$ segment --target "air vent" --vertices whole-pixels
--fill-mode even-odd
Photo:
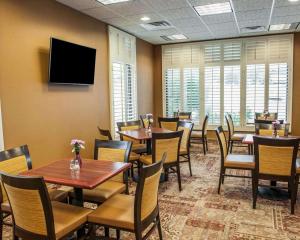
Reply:
[[[246,33],[261,32],[266,31],[266,30],[265,26],[251,26],[249,27],[241,28],[241,33]]]
[[[158,21],[156,22],[141,24],[139,25],[141,26],[147,30],[149,31],[164,30],[169,29],[174,27],[168,22],[166,21]]]
[[[168,38],[170,37],[164,36],[159,36],[166,41],[172,41],[172,39]]]

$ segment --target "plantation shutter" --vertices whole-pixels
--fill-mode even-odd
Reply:
[[[166,100],[165,98],[166,104],[166,115],[169,117],[173,117],[174,112],[177,112],[180,108],[181,91],[180,88],[180,69],[178,68],[171,68],[166,70],[165,77],[165,92]]]
[[[117,129],[117,122],[131,121],[137,119],[137,99],[136,76],[136,41],[135,37],[110,26],[109,29],[110,63],[111,68],[110,77],[111,99],[112,104],[111,107],[111,114],[112,124],[111,128],[114,134],[118,136],[116,133]]]

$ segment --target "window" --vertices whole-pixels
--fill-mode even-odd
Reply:
[[[286,34],[278,36],[269,36],[227,40],[181,44],[166,45],[162,47],[164,99],[164,114],[171,117],[174,111],[191,111],[195,125],[200,125],[206,113],[210,115],[209,126],[225,125],[225,116],[228,112],[232,115],[235,126],[240,130],[253,128],[255,112],[263,112],[266,108],[271,112],[278,112],[279,118],[290,122],[291,110],[290,94],[292,82],[291,76],[293,56],[292,50],[293,42],[293,35]]]
[[[109,26],[110,57],[110,64],[111,68],[110,77],[111,99],[111,113],[112,123],[111,130],[115,133],[117,129],[116,123],[119,122],[135,120],[137,117],[137,103],[136,80],[136,58],[135,37]]]

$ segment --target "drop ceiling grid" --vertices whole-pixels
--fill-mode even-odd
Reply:
[[[237,25],[233,13],[218,14],[216,15],[199,16],[195,11],[192,6],[202,5],[214,3],[227,2],[230,0],[134,0],[117,4],[105,5],[99,3],[95,0],[56,0],[59,2],[100,20],[131,33],[149,42],[156,44],[167,43],[160,37],[163,35],[170,35],[178,33],[184,34],[188,37],[188,41],[205,40],[211,39],[226,38],[253,35],[270,34],[270,32],[249,33],[245,34],[239,32],[239,29],[254,26],[264,26],[268,30],[269,19],[273,0],[231,0],[236,15]],[[286,0],[275,0],[274,7],[270,24],[291,23],[300,22],[300,2],[296,3],[291,3]],[[147,31],[139,25],[143,22],[139,19],[144,16],[150,16],[151,21],[160,21],[164,20],[170,22],[175,28],[162,31]],[[183,40],[174,42],[185,42]]]

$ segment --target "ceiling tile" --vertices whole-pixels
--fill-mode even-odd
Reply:
[[[258,20],[253,20],[239,21],[239,27],[242,28],[248,27],[259,26],[267,26],[269,21],[268,19],[256,19]]]
[[[82,10],[92,8],[98,7],[102,5],[103,6],[102,4],[94,0],[56,0],[56,1],[71,7],[78,10]]]
[[[300,22],[300,14],[298,15],[287,16],[281,17],[272,17],[271,24],[276,24],[291,23],[295,23]]]
[[[188,0],[192,6],[197,6],[204,5],[213,4],[217,3],[228,2],[228,0]]]
[[[246,21],[250,20],[265,19],[269,19],[270,13],[270,9],[260,9],[262,10],[258,10],[246,11],[236,12],[236,16],[238,21]]]
[[[210,15],[204,16],[202,17],[203,21],[207,24],[213,24],[226,22],[230,22],[234,21],[234,17],[233,13],[223,13],[225,14]]]
[[[160,21],[164,20],[164,18],[160,15],[153,12],[148,12],[148,13],[133,15],[130,16],[126,16],[127,19],[138,24],[147,23],[151,22]],[[142,21],[141,18],[146,16],[150,18],[150,20],[148,21]]]
[[[194,18],[174,19],[170,21],[173,25],[180,28],[185,27],[196,26],[203,25],[203,24],[199,18],[197,17]]]
[[[299,7],[300,3],[300,2],[290,2],[286,0],[276,0],[275,3],[275,7],[288,6],[289,6],[293,7],[298,5]]]
[[[141,14],[149,12],[152,12],[152,8],[147,5],[140,0],[136,0],[134,1],[122,2],[118,4],[113,4],[107,5],[111,11],[112,10],[115,11],[115,12],[124,16],[127,16]]]
[[[182,8],[172,9],[160,11],[158,12],[165,17],[170,20],[174,19],[187,18],[191,17],[192,18],[198,18],[198,16],[196,12],[190,7],[185,7],[187,8]]]
[[[145,3],[152,7],[153,9],[158,11],[172,9],[180,8],[189,7],[189,4],[184,0],[144,0],[144,4]]]
[[[83,10],[84,13],[93,17],[100,20],[107,18],[120,17],[120,16],[111,11],[105,7],[99,7],[95,8],[91,8],[86,10]]]
[[[267,8],[271,9],[273,0],[232,0],[235,11],[244,11],[257,10]]]
[[[300,13],[300,5],[296,5],[294,6],[282,7],[278,7],[274,8],[273,13],[272,17],[273,16],[284,16],[295,15],[299,15]]]

